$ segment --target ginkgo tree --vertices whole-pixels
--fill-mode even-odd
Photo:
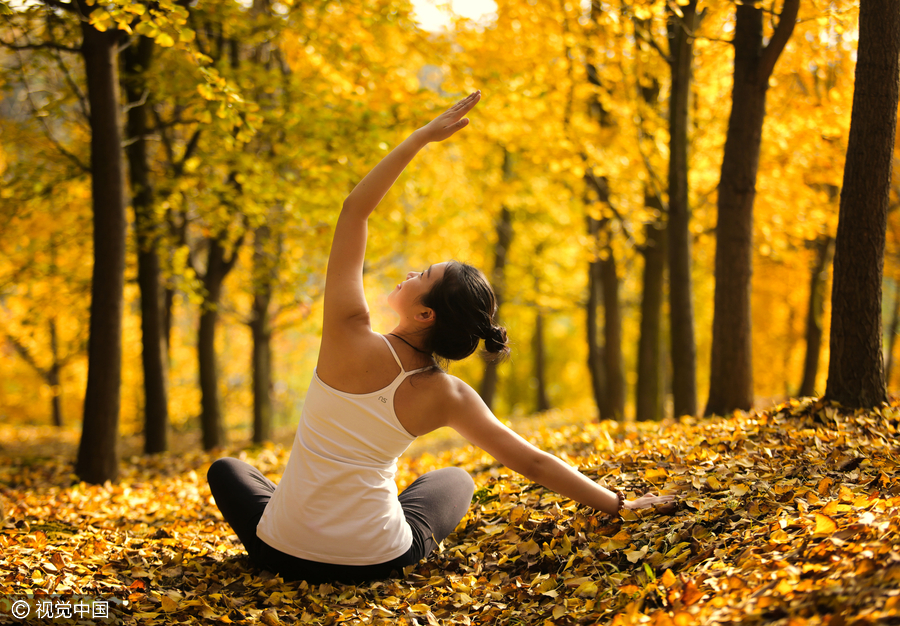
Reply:
[[[117,451],[121,374],[121,355],[126,223],[126,185],[122,143],[121,107],[118,65],[119,43],[126,33],[146,34],[165,46],[190,41],[194,34],[185,25],[186,12],[179,4],[162,2],[149,11],[145,5],[129,2],[115,3],[101,7],[81,1],[69,3],[34,4],[7,11],[5,49],[20,52],[48,49],[64,65],[61,54],[78,52],[83,60],[83,71],[65,66],[64,71],[69,87],[79,93],[81,108],[89,124],[90,157],[83,166],[90,172],[93,221],[93,272],[91,282],[91,309],[87,384],[85,395],[82,441],[75,470],[85,481],[98,482],[116,478],[118,465]],[[71,153],[63,145],[61,151]]]

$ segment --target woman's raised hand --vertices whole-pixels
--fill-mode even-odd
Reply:
[[[419,130],[427,142],[439,142],[448,138],[467,125],[469,120],[464,117],[479,101],[481,97],[481,91],[476,91],[455,104]]]

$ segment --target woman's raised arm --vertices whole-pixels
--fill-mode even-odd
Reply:
[[[442,141],[467,125],[469,120],[464,117],[480,100],[480,92],[476,91],[460,101],[423,127],[415,131],[378,163],[356,186],[345,200],[336,227],[326,275],[324,326],[323,332],[327,334],[332,326],[340,327],[345,321],[360,320],[368,326],[368,309],[363,290],[362,273],[366,245],[368,217],[380,202],[405,168],[420,150],[428,143]]]

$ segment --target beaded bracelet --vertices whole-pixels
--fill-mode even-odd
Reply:
[[[617,514],[621,512],[624,507],[625,503],[625,497],[623,492],[619,490],[612,490],[617,497],[618,503]]]

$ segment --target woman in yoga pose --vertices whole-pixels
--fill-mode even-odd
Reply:
[[[209,469],[208,480],[218,508],[239,537],[253,563],[291,580],[360,582],[388,577],[427,556],[459,523],[471,503],[474,486],[470,475],[453,466],[424,474],[399,495],[394,478],[397,459],[417,436],[448,426],[516,472],[567,497],[607,513],[671,502],[674,496],[644,495],[631,502],[620,493],[602,487],[559,459],[536,448],[497,420],[472,387],[445,372],[440,364],[469,357],[483,340],[486,351],[501,357],[508,352],[506,331],[492,322],[496,306],[492,289],[480,270],[453,260],[409,273],[387,298],[400,320],[387,336],[372,330],[362,281],[368,217],[413,157],[429,143],[443,141],[469,124],[465,116],[482,98],[477,90],[412,134],[384,158],[352,191],[345,201],[336,226],[326,274],[323,332],[316,370],[307,395],[287,467],[277,486],[248,464],[232,458],[218,459]]]

